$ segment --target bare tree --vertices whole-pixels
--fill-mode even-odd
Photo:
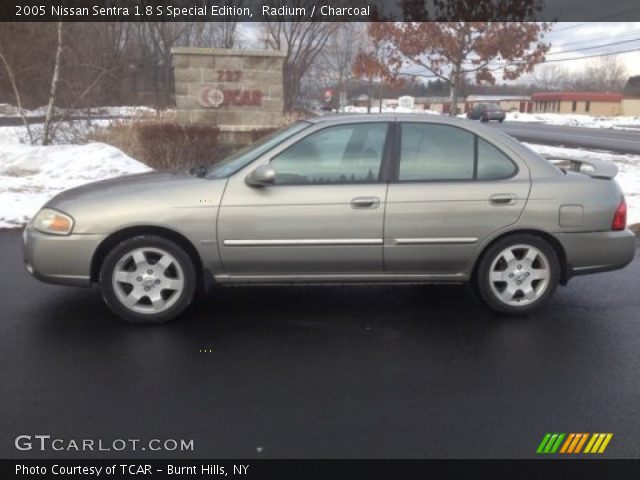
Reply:
[[[263,40],[267,47],[285,52],[285,59],[283,67],[284,101],[284,111],[288,112],[293,110],[296,103],[300,96],[301,80],[312,65],[325,46],[329,38],[339,25],[329,22],[281,21],[275,22],[265,22],[261,24]]]
[[[570,85],[572,90],[579,91],[622,91],[628,76],[626,68],[618,60],[616,56],[608,56],[594,60],[586,67],[584,71],[576,73],[571,77]]]
[[[557,90],[566,89],[570,81],[570,76],[566,69],[558,65],[548,65],[541,65],[536,71],[534,75],[534,82],[535,86],[543,90]]]
[[[336,86],[338,91],[340,108],[346,104],[346,86],[348,82],[354,78],[353,69],[362,43],[366,42],[366,24],[362,23],[357,23],[346,22],[337,24],[333,33],[329,38],[325,47],[318,58],[317,67],[318,73],[324,73],[328,82]]]
[[[27,132],[28,138],[30,143],[33,144],[34,140],[32,132],[28,121],[23,110],[20,92],[16,81],[16,77],[11,66],[3,52],[0,49],[0,60],[3,65],[12,89],[18,110],[20,116]]]
[[[236,47],[237,35],[237,30],[238,22],[232,21],[226,22],[194,22],[190,24],[187,30],[182,41],[187,46],[191,46],[213,48],[226,48],[230,49]]]
[[[62,52],[64,47],[63,40],[63,22],[57,22],[57,44],[56,53],[49,98],[43,130],[42,145],[48,145],[51,141],[51,123],[54,111],[54,106],[59,83],[62,58]]]

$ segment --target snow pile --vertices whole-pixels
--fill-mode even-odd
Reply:
[[[640,117],[625,116],[613,117],[593,117],[588,115],[574,114],[544,113],[530,113],[508,112],[506,118],[506,122],[513,122],[536,123],[563,126],[574,126],[592,128],[598,128],[628,130],[640,130]]]
[[[148,167],[132,159],[119,150],[109,145],[98,143],[92,143],[85,145],[33,146],[16,144],[0,146],[0,228],[17,227],[27,222],[47,200],[63,190],[91,182],[124,175],[149,171]]]
[[[640,156],[636,155],[627,155],[566,148],[524,143],[530,148],[543,155],[582,159],[594,159],[607,160],[615,163],[618,167],[619,171],[615,179],[620,185],[624,193],[628,207],[628,225],[640,224]]]

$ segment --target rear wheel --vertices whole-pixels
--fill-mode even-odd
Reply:
[[[176,317],[186,309],[193,299],[196,285],[196,272],[192,261],[187,253],[173,242],[161,237],[144,235],[123,241],[114,248],[105,258],[100,273],[100,287],[104,301],[119,317],[129,322],[154,324],[166,322]]]
[[[507,314],[527,314],[543,306],[553,294],[559,281],[560,265],[556,252],[548,242],[534,235],[522,234],[511,236],[499,241],[490,247],[482,257],[477,273],[477,286],[481,297],[494,311]]]
[[[489,122],[489,119],[487,115],[483,114],[481,117],[481,122],[485,123]]]

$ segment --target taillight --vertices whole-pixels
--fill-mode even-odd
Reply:
[[[620,231],[626,229],[627,213],[627,207],[626,202],[623,197],[615,212],[612,223],[611,229],[614,231]]]

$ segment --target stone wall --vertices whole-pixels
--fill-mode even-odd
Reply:
[[[253,51],[205,48],[172,48],[174,70],[175,92],[178,120],[183,124],[204,123],[215,124],[224,132],[231,133],[278,127],[283,124],[283,93],[282,70],[284,54],[278,51]]]

